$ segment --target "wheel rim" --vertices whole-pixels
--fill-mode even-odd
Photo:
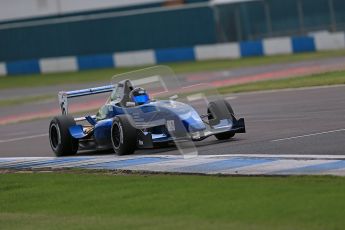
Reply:
[[[119,148],[121,140],[120,128],[118,124],[116,123],[114,123],[112,129],[112,138],[113,146],[117,149]]]
[[[55,150],[57,149],[59,144],[60,144],[61,140],[59,128],[56,124],[52,124],[50,128],[50,143],[54,151]]]

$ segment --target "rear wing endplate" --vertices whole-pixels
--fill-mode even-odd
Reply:
[[[85,96],[98,94],[103,93],[112,92],[115,87],[115,85],[105,85],[107,86],[103,86],[85,89],[70,91],[62,91],[58,93],[58,98],[61,111],[63,115],[67,115],[68,113],[68,100],[69,98],[80,97]]]

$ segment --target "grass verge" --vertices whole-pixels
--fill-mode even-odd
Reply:
[[[336,85],[341,84],[345,84],[345,71],[337,71],[335,72],[330,72],[301,77],[295,77],[283,79],[262,81],[224,87],[218,88],[218,92],[221,94],[248,92],[270,90],[292,88],[296,88],[318,86]],[[0,100],[0,107],[11,106],[36,102],[53,99],[56,96],[52,95],[42,95],[40,96],[25,97],[21,98],[9,99]]]
[[[195,176],[129,175],[115,176],[111,175],[46,173],[47,174],[0,174],[0,226],[4,229],[179,229],[251,229],[255,230],[284,229],[343,229],[345,222],[343,215],[345,204],[345,178],[341,177],[228,177]]]
[[[343,56],[345,55],[345,50],[340,50],[338,51],[332,51],[312,53],[306,53],[290,55],[255,57],[232,60],[214,60],[193,62],[167,63],[166,65],[170,66],[176,73],[185,73],[217,70],[238,68],[264,65],[280,63],[294,62],[327,58]],[[0,89],[5,89],[23,87],[37,87],[61,84],[76,84],[78,83],[110,81],[111,76],[136,69],[140,67],[134,68],[124,68],[92,70],[76,72],[47,74],[25,75],[20,75],[0,78]]]
[[[228,86],[219,88],[219,93],[224,94],[246,92],[258,91],[269,90],[281,89],[292,88],[296,88],[318,86],[323,86],[332,85],[345,84],[345,71],[338,71],[336,72],[331,72],[313,75],[301,77],[295,77],[283,79],[262,81],[231,86]]]
[[[25,96],[16,98],[4,99],[0,100],[0,107],[7,106],[12,106],[26,104],[36,102],[40,102],[53,99],[57,97],[54,95],[39,95],[37,96],[31,96],[27,97]]]

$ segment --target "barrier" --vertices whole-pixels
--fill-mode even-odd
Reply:
[[[29,74],[74,71],[101,68],[126,67],[130,66],[151,65],[168,62],[189,61],[219,59],[232,59],[255,56],[267,56],[272,55],[319,51],[345,49],[345,32],[332,33],[324,32],[318,32],[307,36],[297,37],[289,37],[271,38],[255,41],[235,43],[226,43],[207,45],[197,45],[193,47],[172,48],[168,49],[146,50],[105,54],[101,54],[82,56],[76,56],[49,58],[45,58],[38,60],[26,60],[3,63],[0,63],[0,75]]]
[[[59,57],[57,58],[46,58],[40,59],[40,68],[42,73],[65,72],[69,72],[76,71],[78,70],[78,67],[77,62],[75,57]]]
[[[290,54],[293,52],[290,38],[286,37],[281,37],[283,38],[273,38],[265,39],[263,42],[265,53],[267,55],[273,55],[286,54]]]

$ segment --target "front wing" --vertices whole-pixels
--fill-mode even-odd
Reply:
[[[149,132],[138,130],[138,148],[151,148],[158,144],[168,142],[191,141],[189,140],[196,141],[201,141],[213,135],[228,132],[241,133],[245,133],[246,131],[244,118],[239,119],[234,119],[230,122],[225,125],[219,126],[211,130],[206,130],[202,131],[192,132],[183,137],[173,137],[164,133],[160,134],[153,134]]]

